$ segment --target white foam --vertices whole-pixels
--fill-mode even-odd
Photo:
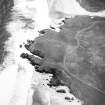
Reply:
[[[7,42],[5,44],[5,49],[10,52],[9,53],[5,59],[3,66],[5,66],[5,67],[4,71],[0,74],[0,98],[0,105],[26,105],[27,103],[27,98],[29,94],[29,91],[31,87],[31,85],[32,81],[35,86],[43,85],[44,83],[45,92],[48,91],[50,92],[50,96],[48,95],[50,98],[50,104],[53,105],[58,105],[56,104],[65,105],[69,105],[71,104],[65,101],[63,96],[56,93],[55,89],[50,88],[46,85],[51,77],[52,76],[47,75],[43,75],[43,76],[35,72],[34,71],[34,67],[31,66],[27,60],[20,58],[20,54],[23,52],[25,52],[29,53],[24,47],[20,48],[20,44],[27,43],[25,42],[29,39],[33,39],[39,35],[38,32],[38,30],[42,29],[49,28],[51,21],[49,17],[48,11],[47,0],[14,0],[14,6],[12,10],[13,11],[12,16],[12,21],[8,23],[6,27],[7,31],[11,34],[11,36]],[[21,16],[22,16],[29,19],[29,18],[33,20],[32,26],[32,28],[26,28],[24,27],[26,23],[21,20],[20,17]],[[46,82],[46,78],[48,79]],[[34,76],[35,78],[32,77]],[[34,83],[33,81],[34,79]]]

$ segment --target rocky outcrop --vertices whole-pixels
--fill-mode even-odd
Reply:
[[[105,10],[105,1],[103,0],[77,0],[77,1],[80,5],[82,7],[88,11],[91,12],[97,12]]]
[[[105,30],[105,19],[103,18],[96,17],[92,18],[88,16],[77,16],[72,19],[65,19],[64,23],[65,24],[60,27],[60,32],[57,32],[53,30],[47,29],[49,30],[43,30],[43,33],[33,41],[28,41],[27,45],[25,45],[26,49],[30,51],[32,55],[26,54],[24,54],[20,55],[24,58],[27,58],[36,69],[37,72],[44,73],[48,73],[53,74],[53,76],[48,85],[51,86],[67,86],[76,97],[83,101],[84,105],[104,105],[105,101],[105,50],[104,52],[105,46],[105,34],[104,36]],[[34,57],[37,56],[39,57]]]

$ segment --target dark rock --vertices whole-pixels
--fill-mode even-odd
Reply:
[[[59,89],[61,90],[56,90],[56,92],[61,93],[65,93],[67,92],[63,89]]]
[[[88,11],[91,12],[99,12],[105,10],[105,0],[77,0],[77,1],[80,5],[82,7]]]
[[[26,53],[22,53],[20,56],[25,59],[28,59],[33,66],[40,65],[41,65],[42,61],[38,58],[33,56],[34,55],[30,55]]]
[[[9,23],[7,22],[11,21],[11,10],[14,4],[14,1],[12,0],[0,0],[0,64],[2,64],[4,60],[4,59],[8,52],[7,52],[4,47],[5,45],[6,40],[7,41],[10,36],[10,33],[7,32],[5,26]]]

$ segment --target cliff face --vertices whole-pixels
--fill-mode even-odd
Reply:
[[[27,54],[22,54],[22,57],[29,59],[30,61],[36,69],[36,71],[43,73],[48,73],[53,74],[53,77],[48,85],[51,86],[60,86],[58,85],[64,86],[68,86],[71,90],[72,93],[78,98],[84,102],[84,105],[100,105],[98,104],[104,105],[105,101],[105,55],[105,50],[104,52],[105,46],[104,47],[105,39],[105,34],[104,36],[105,30],[105,19],[103,18],[96,17],[92,18],[88,16],[76,16],[75,18],[71,19],[66,19],[64,22],[64,26],[63,24],[60,28],[60,32],[57,32],[53,30],[47,29],[49,30],[44,30],[42,31],[40,36],[33,41],[29,41],[27,45],[25,45],[26,49],[30,51],[32,54],[40,57],[40,59],[31,56]]]

